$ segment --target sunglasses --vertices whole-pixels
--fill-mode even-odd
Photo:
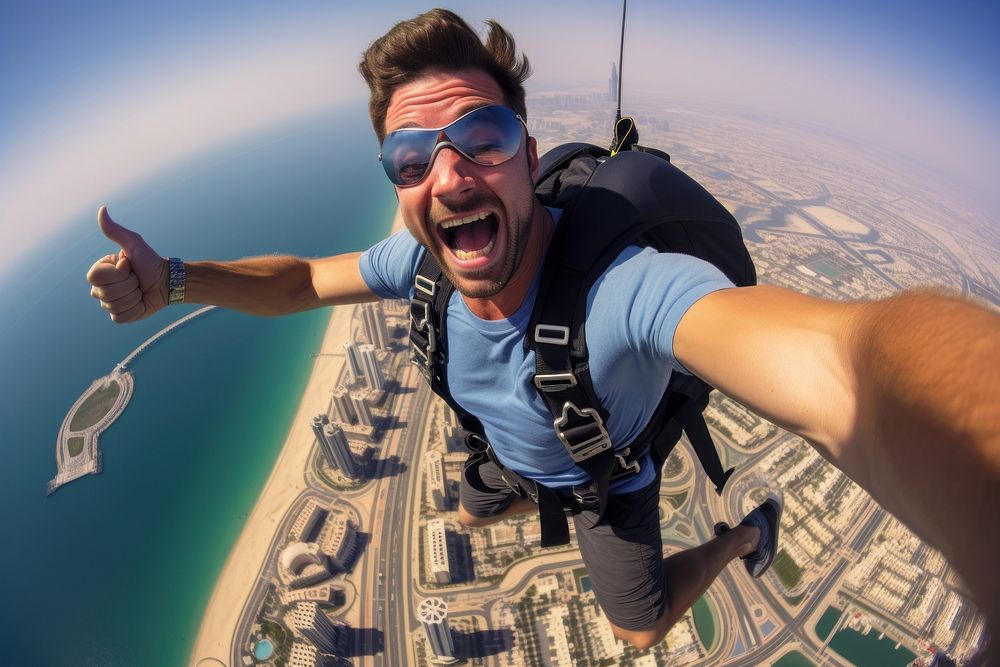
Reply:
[[[406,128],[389,133],[382,142],[379,158],[390,181],[401,188],[416,185],[426,177],[437,153],[444,147],[452,148],[471,161],[484,166],[495,166],[506,162],[516,154],[521,144],[522,128],[526,128],[523,119],[509,108],[497,105],[478,108],[465,114],[446,126],[439,128]]]

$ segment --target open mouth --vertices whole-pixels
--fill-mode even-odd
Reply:
[[[446,245],[459,260],[467,261],[487,256],[493,250],[497,236],[499,223],[494,213],[479,212],[465,217],[441,223],[438,228],[439,234]]]

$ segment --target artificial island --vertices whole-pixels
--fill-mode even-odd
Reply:
[[[90,474],[99,474],[102,469],[103,456],[99,443],[99,435],[113,424],[124,411],[131,399],[134,388],[134,378],[129,368],[133,361],[153,344],[195,319],[213,310],[216,306],[206,306],[190,313],[168,325],[147,339],[115,366],[112,372],[93,381],[74,403],[63,420],[56,438],[55,454],[57,469],[56,475],[47,484],[47,495],[53,494],[62,485]]]

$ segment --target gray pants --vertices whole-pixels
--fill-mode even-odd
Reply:
[[[586,512],[573,516],[579,549],[590,576],[596,598],[608,619],[617,627],[633,631],[649,629],[667,609],[667,598],[664,590],[663,557],[658,508],[659,494],[659,474],[655,481],[642,489],[630,493],[610,495],[604,519],[592,528],[586,528],[594,522],[593,513]],[[465,510],[474,516],[484,518],[499,514],[508,508],[517,496],[502,479],[498,468],[491,461],[472,456],[466,464],[460,487],[460,501]],[[471,466],[478,466],[479,476],[486,487],[470,484],[467,474]]]

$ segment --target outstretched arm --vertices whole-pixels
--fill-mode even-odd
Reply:
[[[213,304],[257,315],[282,315],[324,306],[376,300],[376,295],[370,291],[361,276],[358,264],[359,253],[349,253],[321,259],[306,259],[288,256],[268,256],[247,258],[228,262],[185,262],[186,280],[185,301],[190,303]],[[121,323],[145,319],[167,304],[168,277],[167,259],[157,254],[139,234],[115,223],[103,206],[98,212],[98,222],[104,234],[122,249],[97,261],[88,271],[87,280],[92,285],[91,294],[98,299],[113,321]]]
[[[1000,504],[1000,316],[956,298],[928,291],[908,292],[880,302],[835,304],[774,287],[763,286],[720,291],[706,296],[691,307],[678,326],[674,343],[675,356],[691,371],[778,425],[801,435],[929,544],[943,551],[994,624],[1000,620],[1000,579],[993,574],[1000,555],[1000,525],[991,514]]]

